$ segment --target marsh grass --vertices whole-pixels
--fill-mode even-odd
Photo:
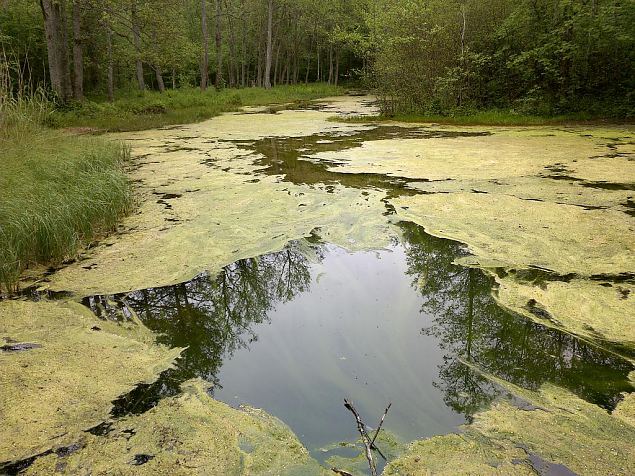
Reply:
[[[126,131],[141,130],[177,124],[182,124],[202,121],[223,113],[239,110],[243,106],[255,106],[305,101],[327,96],[342,94],[344,89],[321,83],[316,84],[280,86],[267,90],[261,88],[227,89],[217,91],[211,88],[204,92],[194,88],[168,90],[163,93],[152,91],[122,93],[118,99],[110,103],[99,97],[82,103],[70,104],[63,108],[57,109],[48,119],[48,124],[54,127],[86,127],[104,131]]]
[[[98,236],[113,229],[122,216],[130,210],[132,202],[131,187],[123,171],[123,166],[130,153],[123,145],[94,137],[74,136],[43,127],[52,113],[52,106],[42,98],[14,99],[5,97],[0,104],[0,286],[13,291],[22,271],[33,264],[55,264],[74,257],[80,249]]]

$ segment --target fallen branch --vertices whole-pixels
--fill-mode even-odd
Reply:
[[[376,449],[382,457],[385,461],[386,459],[385,457],[378,448],[376,448],[374,444],[376,440],[383,425],[386,416],[388,412],[391,407],[392,403],[390,402],[385,410],[385,411],[376,430],[372,440],[370,444],[371,448],[372,449]]]
[[[352,474],[346,471],[337,469],[338,468],[332,467],[331,470],[335,473],[341,476],[353,476]]]
[[[344,404],[347,409],[352,412],[355,417],[357,425],[358,431],[360,433],[362,441],[365,447],[365,453],[369,466],[371,472],[371,476],[377,476],[375,462],[373,458],[372,451],[372,446],[371,441],[366,431],[365,426],[359,414],[353,405],[349,400],[345,399]]]

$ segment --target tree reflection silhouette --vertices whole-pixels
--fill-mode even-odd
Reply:
[[[473,414],[490,402],[500,392],[494,385],[462,362],[470,362],[487,372],[507,381],[526,388],[535,389],[545,382],[551,382],[569,389],[581,397],[608,409],[613,409],[621,397],[619,392],[632,390],[627,378],[632,365],[616,356],[560,331],[551,329],[509,312],[497,305],[492,295],[493,280],[479,270],[452,264],[456,259],[468,254],[465,247],[455,242],[433,237],[425,233],[421,227],[407,223],[402,223],[407,258],[408,274],[424,299],[421,312],[432,318],[420,332],[436,337],[444,355],[435,386],[443,391],[445,403],[470,421]]]
[[[141,386],[116,400],[113,416],[142,412],[155,405],[161,398],[178,394],[181,383],[192,378],[199,377],[213,384],[211,392],[220,386],[218,375],[224,360],[230,358],[236,350],[247,347],[258,339],[254,326],[268,321],[268,313],[278,304],[291,300],[298,294],[309,290],[311,280],[308,242],[302,240],[290,244],[282,251],[239,261],[223,268],[217,276],[204,275],[182,284],[138,291],[127,294],[106,297],[98,296],[86,299],[85,303],[98,314],[104,310],[112,314],[124,311],[126,306],[132,308],[147,327],[159,334],[158,342],[167,346],[186,348],[174,368],[164,372],[154,384]],[[312,245],[309,253],[318,260],[323,259],[320,248]]]

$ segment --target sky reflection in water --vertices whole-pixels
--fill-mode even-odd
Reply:
[[[127,295],[88,298],[84,301],[99,315],[120,313],[125,304],[135,310],[146,326],[161,334],[160,342],[170,346],[188,347],[175,368],[164,373],[156,384],[142,386],[117,400],[113,416],[143,412],[164,397],[177,394],[181,382],[197,376],[215,383],[213,396],[234,406],[244,403],[267,410],[287,423],[310,450],[356,437],[354,421],[343,405],[343,398],[351,398],[372,426],[390,400],[394,404],[384,426],[405,441],[453,431],[496,397],[500,390],[461,362],[466,359],[499,377],[525,387],[536,388],[548,381],[567,388],[581,397],[611,410],[618,401],[620,392],[631,390],[626,377],[632,365],[573,337],[509,313],[497,306],[491,295],[492,281],[478,270],[452,265],[453,260],[466,254],[461,244],[429,236],[417,225],[403,223],[403,241],[384,251],[350,253],[314,238],[290,244],[282,251],[233,263],[216,276],[202,276],[183,284],[134,292]]]

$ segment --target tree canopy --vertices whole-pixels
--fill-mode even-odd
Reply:
[[[83,99],[84,94],[113,98],[118,90],[190,87],[266,87],[292,83],[356,81],[379,92],[385,113],[444,113],[501,107],[524,113],[553,114],[582,110],[595,110],[625,117],[632,116],[634,100],[635,3],[621,0],[314,0],[39,0],[1,0],[0,5],[0,90],[12,94],[42,86],[53,91],[63,101]]]

